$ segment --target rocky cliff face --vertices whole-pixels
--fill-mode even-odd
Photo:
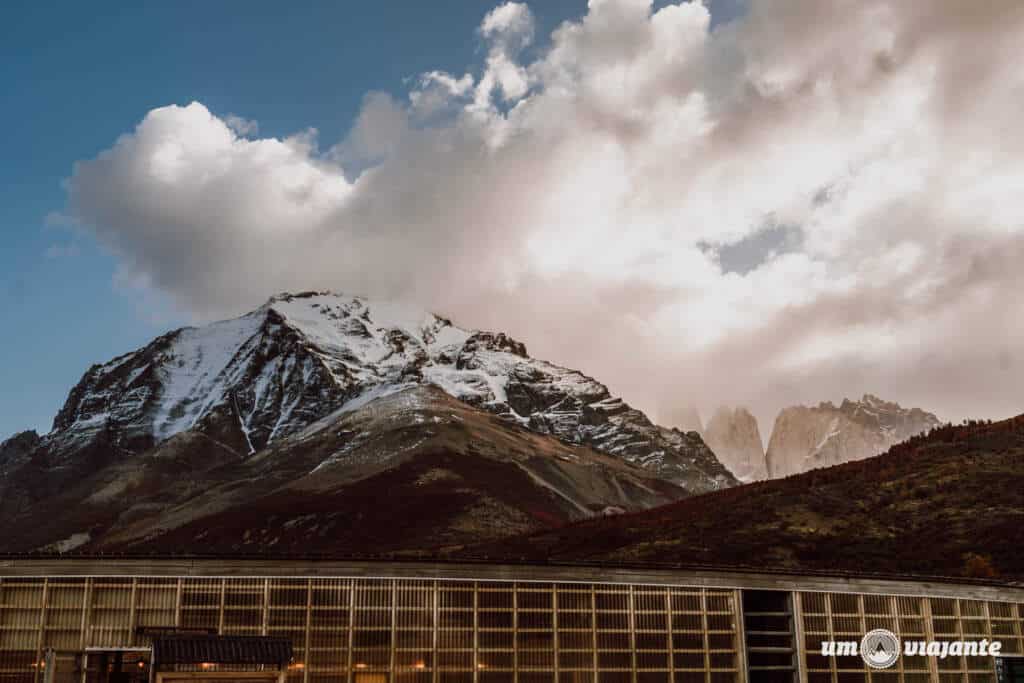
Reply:
[[[775,478],[873,456],[883,452],[893,445],[941,424],[934,415],[916,408],[908,409],[868,394],[858,401],[844,400],[838,408],[830,402],[824,402],[815,407],[798,406],[785,409],[777,417],[766,454],[768,476]]]
[[[40,443],[41,439],[35,431],[26,431],[17,434],[0,443],[0,473],[10,469],[22,463]]]
[[[720,407],[713,415],[702,433],[706,442],[722,463],[738,478],[743,481],[753,481],[767,478],[764,448],[756,419],[747,409],[740,407],[734,408]]]
[[[15,435],[0,443],[0,517],[6,507],[12,507],[23,503],[16,491],[9,490],[9,474],[21,469],[27,465],[33,453],[40,447],[41,439],[35,431],[26,431]]]

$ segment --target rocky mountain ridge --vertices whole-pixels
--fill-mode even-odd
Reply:
[[[128,454],[145,451],[182,432],[195,429],[235,450],[251,455],[385,387],[411,383],[436,386],[455,398],[534,431],[618,457],[645,468],[695,494],[737,483],[696,434],[660,427],[585,374],[530,357],[524,345],[504,334],[461,329],[445,318],[405,306],[322,292],[279,295],[248,315],[198,328],[184,328],[161,336],[143,348],[89,369],[71,392],[44,441],[56,462],[72,455],[100,436]]]
[[[866,394],[858,401],[844,399],[838,408],[832,402],[822,402],[817,407],[795,406],[781,411],[775,422],[765,456],[768,477],[775,478],[871,457],[879,454],[896,444],[941,425],[937,417],[918,408],[904,408],[897,403],[885,401],[871,394]]]
[[[936,416],[918,408],[904,408],[897,403],[883,400],[872,394],[866,394],[859,400],[843,399],[839,406],[827,401],[814,406],[791,406],[780,411],[773,425],[767,449],[763,445],[756,418],[744,407],[720,406],[699,433],[722,463],[738,478],[745,482],[782,477],[816,468],[830,466],[877,455],[895,444],[941,425]],[[687,409],[679,413],[684,417],[694,411]]]

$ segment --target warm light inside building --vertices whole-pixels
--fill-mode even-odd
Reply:
[[[576,569],[522,569],[532,580],[508,579],[508,571],[476,566],[462,570],[482,575],[475,579],[343,577],[89,576],[0,576],[0,683],[147,683],[150,673],[219,681],[240,680],[269,683],[283,672],[288,683],[756,683],[769,674],[788,683],[991,683],[995,672],[992,658],[904,658],[899,669],[882,678],[869,672],[862,660],[821,657],[820,642],[859,638],[868,627],[892,628],[899,637],[912,640],[999,637],[1004,655],[1024,655],[1024,591],[1002,587],[914,584],[912,596],[905,583],[807,577],[739,576],[752,586],[699,586],[702,577],[675,573],[659,575],[604,572],[609,580],[574,581]],[[165,631],[174,629],[228,640],[222,647],[188,653],[195,659],[152,658],[153,637],[146,629]],[[254,660],[231,660],[240,641],[265,637],[287,641],[292,647],[270,668]],[[68,571],[88,573],[73,563]],[[54,658],[43,665],[49,649]]]

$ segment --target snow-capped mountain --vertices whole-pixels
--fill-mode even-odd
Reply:
[[[239,318],[167,333],[143,348],[90,369],[71,393],[45,440],[54,454],[71,458],[87,444],[101,438],[128,456],[145,451],[186,430],[198,431],[241,453],[255,454],[329,416],[344,412],[398,386],[433,385],[455,398],[536,432],[622,458],[696,494],[735,484],[735,480],[696,434],[659,427],[587,375],[530,357],[524,345],[503,334],[462,329],[447,319],[406,306],[323,292],[278,295],[258,309]]]
[[[838,408],[832,402],[822,402],[816,407],[797,406],[784,409],[776,419],[766,454],[767,471],[770,477],[775,478],[873,456],[883,452],[893,445],[940,425],[940,421],[932,414],[917,408],[908,409],[866,393],[860,401],[844,400]]]

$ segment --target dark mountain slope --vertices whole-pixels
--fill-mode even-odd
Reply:
[[[685,490],[630,462],[536,432],[455,399],[435,386],[391,387],[278,440],[252,457],[197,431],[181,432],[148,451],[125,457],[94,458],[95,468],[86,468],[54,490],[43,450],[9,474],[8,485],[18,503],[7,510],[0,552],[22,552],[42,549],[84,552],[280,553],[284,552],[365,553],[416,551],[454,544],[466,544],[559,525],[590,516],[660,505],[686,496]]]
[[[629,562],[741,565],[765,568],[943,575],[987,575],[990,568],[1004,579],[1024,580],[1024,415],[1001,422],[942,427],[897,445],[881,456],[771,481],[760,482],[692,498],[645,512],[589,521],[466,550],[462,554],[565,561],[602,559]]]

